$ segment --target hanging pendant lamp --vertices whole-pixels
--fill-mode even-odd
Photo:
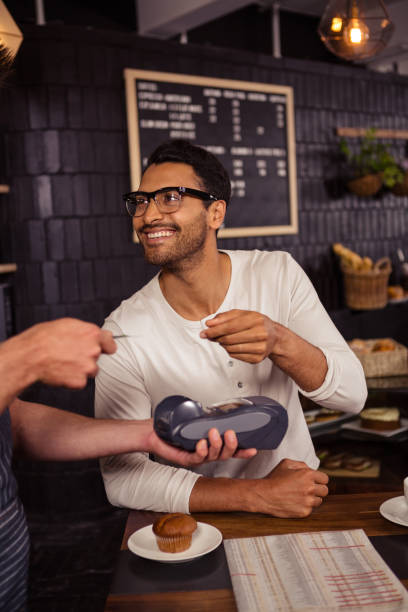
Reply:
[[[380,53],[385,47],[393,34],[394,28],[384,4],[383,0],[330,0],[319,23],[318,32],[326,47],[334,54],[346,60],[357,61],[368,59]]]
[[[16,54],[23,39],[23,36],[21,31],[15,22],[2,0],[0,0],[0,47],[7,49],[7,50],[13,58]]]

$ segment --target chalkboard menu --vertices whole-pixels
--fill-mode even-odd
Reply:
[[[125,71],[129,148],[132,191],[138,189],[142,172],[148,157],[159,144],[168,139],[183,138],[207,149],[216,155],[229,173],[232,185],[232,198],[227,210],[226,221],[218,236],[229,237],[298,233],[293,91],[290,87],[249,82],[129,69]]]

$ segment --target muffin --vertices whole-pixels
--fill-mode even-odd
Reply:
[[[376,430],[380,431],[384,431],[396,429],[401,426],[400,419],[400,412],[398,408],[394,407],[391,408],[386,407],[382,408],[369,408],[365,409],[360,413],[361,425],[363,428]]]
[[[191,546],[192,536],[197,527],[197,522],[192,516],[181,513],[171,513],[163,516],[154,522],[152,529],[155,535],[158,546],[161,551],[171,553],[176,553],[185,551]]]

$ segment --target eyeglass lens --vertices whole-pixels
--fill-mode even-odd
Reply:
[[[173,189],[167,191],[156,193],[152,196],[160,212],[165,213],[175,212],[179,207],[182,195],[179,191]],[[140,194],[126,200],[126,206],[128,211],[131,216],[142,216],[148,207],[150,201],[147,196]]]

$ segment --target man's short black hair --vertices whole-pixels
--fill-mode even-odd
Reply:
[[[205,191],[226,202],[227,205],[231,197],[231,186],[229,177],[227,171],[218,159],[210,152],[185,140],[179,139],[164,142],[150,155],[146,169],[151,165],[156,164],[156,165],[167,162],[184,163],[193,167],[195,173],[202,183],[202,187]]]

